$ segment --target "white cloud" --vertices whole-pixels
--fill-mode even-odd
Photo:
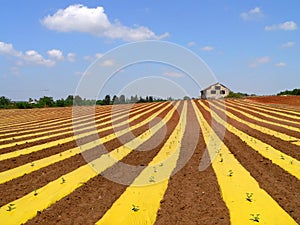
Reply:
[[[49,15],[42,19],[42,24],[49,29],[64,32],[69,32],[73,31],[89,33],[101,37],[106,37],[112,39],[121,39],[127,41],[134,41],[150,39],[161,39],[166,37],[170,34],[166,33],[159,36],[157,35],[147,27],[141,26],[135,27],[133,28],[125,26],[118,22],[110,22],[105,12],[103,7],[89,8],[81,4],[74,4],[76,5],[71,5],[64,9],[59,9],[54,15]]]
[[[166,72],[163,74],[164,76],[173,77],[180,78],[178,77],[182,77],[185,75],[182,73],[172,71],[168,72]]]
[[[262,18],[264,15],[259,7],[256,7],[252,9],[247,12],[244,12],[240,14],[241,18],[246,21],[252,20],[256,20]]]
[[[75,62],[75,58],[76,54],[74,53],[68,53],[67,56],[67,60],[70,62]]]
[[[47,53],[49,57],[59,61],[63,61],[64,59],[64,57],[62,51],[61,51],[57,49],[53,49],[48,51],[47,52]]]
[[[101,65],[101,66],[106,67],[110,67],[115,65],[115,62],[112,60],[106,60],[102,62]]]
[[[270,57],[266,56],[263,57],[259,58],[258,58],[253,61],[249,66],[253,68],[257,67],[262,64],[266,64],[270,62],[271,62],[271,61]]]
[[[101,53],[96,53],[95,56],[96,59],[98,59],[102,57],[104,55]]]
[[[279,30],[290,31],[296,30],[298,29],[297,24],[293,21],[288,21],[283,23],[277,24],[275,24],[270,26],[266,26],[265,29],[267,31]]]
[[[93,55],[95,56],[91,56],[87,55],[83,57],[84,60],[92,62],[96,60],[97,59],[101,58],[103,55],[102,53],[97,53],[95,54]]]
[[[15,56],[17,57],[21,57],[22,55],[22,53],[18,51],[15,50],[12,44],[3,42],[0,42],[0,54],[7,55]]]
[[[191,47],[196,45],[197,44],[193,41],[191,41],[187,43],[187,46]]]
[[[287,65],[287,64],[283,62],[280,62],[274,65],[277,67],[286,67]]]
[[[210,46],[205,46],[200,49],[203,51],[210,51],[214,50],[214,47]]]
[[[55,61],[48,59],[43,58],[43,56],[39,54],[39,53],[34,50],[30,50],[26,51],[22,58],[26,61],[33,64],[36,64],[48,66],[53,66],[55,65]]]
[[[294,42],[287,42],[281,45],[283,46],[280,47],[285,48],[290,48],[295,46],[297,44]]]
[[[17,65],[23,65],[23,61],[24,62],[32,64],[35,64],[47,66],[51,66],[55,65],[55,61],[54,61],[50,59],[46,59],[40,54],[37,51],[33,50],[29,50],[24,53],[23,53],[20,51],[15,50],[12,44],[4,43],[5,42],[0,42],[0,54],[16,57],[18,60]]]

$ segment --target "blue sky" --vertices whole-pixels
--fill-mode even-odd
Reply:
[[[299,88],[299,76],[300,66],[299,62],[300,44],[299,26],[300,22],[300,2],[296,0],[277,1],[249,0],[242,1],[234,0],[200,0],[172,1],[168,0],[160,1],[148,0],[142,1],[132,0],[128,1],[106,0],[96,1],[92,0],[78,1],[69,0],[65,1],[13,0],[2,0],[0,19],[0,96],[4,95],[14,100],[26,100],[30,97],[38,98],[44,95],[49,95],[55,98],[64,98],[70,94],[74,94],[77,86],[83,74],[93,61],[112,49],[124,44],[136,41],[149,40],[158,40],[171,42],[189,49],[202,58],[214,73],[217,80],[224,84],[234,91],[253,93],[261,95],[275,94],[280,91],[287,89]],[[161,76],[183,85],[190,96],[197,96],[199,92],[196,86],[189,82],[182,73],[175,68],[166,65],[162,66],[146,63],[133,68],[123,69],[119,79],[117,75],[114,81],[116,90],[111,87],[104,90],[109,94],[119,93],[126,83],[144,77],[147,70],[147,76]],[[175,93],[166,91],[165,96],[181,97]],[[105,66],[111,66],[115,61],[107,61]],[[146,94],[136,89],[137,94]]]

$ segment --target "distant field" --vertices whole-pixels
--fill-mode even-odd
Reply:
[[[285,225],[300,224],[300,98],[288,96],[254,97],[242,100],[210,101],[200,100],[113,106],[113,117],[112,106],[96,106],[95,115],[90,115],[87,107],[82,107],[82,116],[72,119],[72,108],[59,108],[20,110],[0,110],[0,223],[9,225],[18,224],[90,224],[119,225],[155,224],[159,225],[178,224],[196,225],[255,224]],[[129,171],[120,169],[121,162],[135,167],[134,176],[129,176]],[[212,163],[201,172],[198,165],[205,159],[211,159]],[[114,179],[126,180],[129,184],[114,182]],[[83,145],[81,150],[77,145],[76,140],[80,139]],[[74,125],[78,133],[74,136]],[[191,153],[186,162],[183,160]]]

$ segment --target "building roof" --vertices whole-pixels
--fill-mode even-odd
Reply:
[[[218,82],[214,84],[213,84],[206,88],[201,91],[204,91],[209,89],[213,86],[218,85],[224,86],[222,87],[229,89],[227,90],[231,90],[224,85]]]

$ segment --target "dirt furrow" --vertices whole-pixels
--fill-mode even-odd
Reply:
[[[126,189],[126,185],[114,182],[99,175],[88,182],[66,197],[56,203],[26,223],[27,224],[82,224],[86,225],[93,224],[101,218],[104,214],[125,190]],[[177,113],[175,113],[172,120],[167,123],[167,132],[162,142],[155,148],[150,151],[156,153],[157,153],[167,139],[178,122],[179,117]],[[124,161],[130,165],[135,165],[136,161],[135,157],[129,156],[132,154],[137,154],[135,150],[134,152],[128,155]],[[146,124],[143,128],[133,131],[134,135],[138,135],[149,128],[153,124]],[[143,155],[142,164],[147,165],[152,159],[151,154]],[[153,138],[159,138],[160,133],[158,131],[149,141]],[[164,117],[168,111],[164,111],[160,116]],[[137,168],[137,175],[143,167],[142,168]],[[115,173],[122,173],[122,171],[115,171]],[[126,178],[130,179],[135,178],[131,176]],[[110,174],[113,170],[106,172]],[[148,145],[145,141],[144,145]],[[118,165],[113,168],[118,168]],[[114,145],[113,148],[118,147]]]

